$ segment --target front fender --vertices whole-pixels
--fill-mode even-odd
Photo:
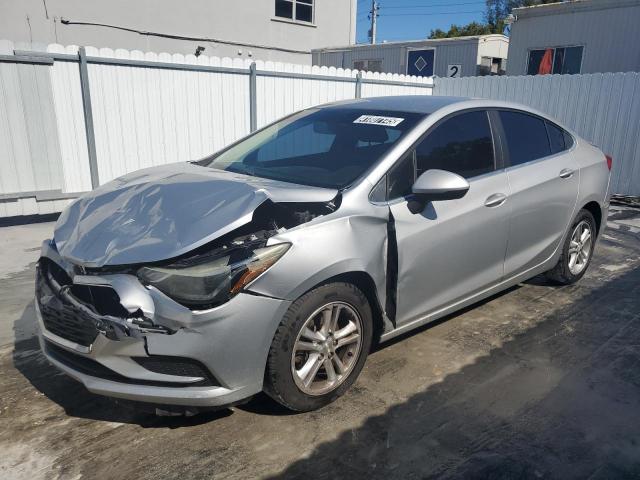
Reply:
[[[282,233],[269,239],[269,245],[289,241],[292,245],[288,252],[273,266],[252,283],[248,288],[250,292],[293,301],[317,285],[337,275],[353,272],[365,272],[374,280],[379,300],[383,306],[386,299],[385,282],[386,274],[387,240],[387,228],[388,214],[386,209],[375,211],[381,215],[358,216],[354,215],[344,216]]]

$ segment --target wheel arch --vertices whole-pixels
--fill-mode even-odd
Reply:
[[[591,200],[582,206],[581,210],[586,210],[592,214],[596,223],[596,236],[600,234],[603,217],[603,212],[601,207],[599,203],[595,200]]]
[[[375,282],[371,276],[366,271],[349,271],[334,276],[327,279],[312,288],[316,288],[322,285],[339,282],[349,283],[360,289],[367,298],[369,304],[372,312],[373,334],[373,338],[377,343],[385,329],[383,309],[379,298]]]

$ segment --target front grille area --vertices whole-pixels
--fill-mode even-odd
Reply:
[[[173,382],[148,381],[128,378],[112,370],[92,359],[72,352],[58,346],[49,341],[45,340],[45,347],[46,351],[52,358],[74,370],[86,375],[116,382],[129,384],[153,386],[172,387],[217,386],[218,384],[214,377],[210,373],[207,375],[194,375],[197,376],[203,376],[206,378],[199,382],[185,384]]]
[[[148,357],[132,357],[138,364],[150,371],[161,374],[190,377],[202,377],[209,382],[207,385],[214,386],[219,386],[219,382],[202,363],[194,359],[182,357],[153,355]]]
[[[45,328],[51,333],[70,341],[86,347],[90,346],[98,335],[98,330],[93,318],[85,310],[80,309],[61,294],[61,289],[68,289],[71,282],[62,269],[49,260],[41,259],[38,265],[36,276],[36,298]]]

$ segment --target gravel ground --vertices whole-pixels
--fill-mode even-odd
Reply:
[[[538,278],[373,351],[359,380],[345,397],[320,411],[294,415],[282,410],[262,395],[245,405],[189,418],[156,417],[123,408],[111,400],[90,394],[79,384],[50,367],[37,350],[32,297],[34,268],[39,242],[51,232],[51,224],[0,228],[0,453],[0,478],[48,479],[55,478],[146,479],[169,478],[505,478],[640,478],[640,210],[615,208],[588,274],[578,285],[557,288]]]

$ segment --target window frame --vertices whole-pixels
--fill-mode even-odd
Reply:
[[[575,137],[567,130],[553,121],[534,113],[514,108],[502,107],[492,107],[491,110],[494,114],[497,128],[501,152],[503,160],[504,169],[508,170],[534,164],[535,163],[548,160],[571,151],[575,149],[576,145]],[[499,113],[501,111],[507,111],[527,115],[542,121],[545,126],[545,130],[549,144],[550,155],[545,156],[515,165],[511,165],[510,153],[506,139],[506,134]],[[550,124],[564,132],[565,140],[565,149],[559,152],[553,153],[551,147],[551,141],[547,124]],[[568,136],[571,140],[571,146],[566,149],[566,139]]]
[[[486,113],[489,124],[492,139],[494,162],[494,170],[467,179],[468,182],[501,172],[505,169],[505,163],[502,148],[500,141],[495,118],[498,114],[492,115],[493,108],[489,107],[471,107],[453,112],[439,119],[422,133],[416,141],[401,154],[369,192],[369,200],[374,204],[395,204],[403,201],[407,201],[407,197],[412,195],[389,198],[389,187],[388,176],[410,155],[413,163],[413,182],[417,181],[416,149],[419,144],[431,133],[442,124],[455,117],[460,115],[477,111],[482,111]],[[385,193],[385,197],[383,200],[372,197],[374,193],[378,189],[381,182],[386,184]]]
[[[537,51],[544,51],[548,49],[553,49],[552,68],[551,74],[563,74],[552,72],[555,66],[556,54],[558,49],[563,49],[574,48],[578,47],[582,48],[582,54],[581,54],[579,70],[577,73],[573,73],[572,75],[578,74],[582,74],[582,70],[586,45],[582,44],[571,44],[569,45],[563,45],[540,47],[533,47],[528,49],[527,52],[525,67],[525,75],[530,76],[535,76],[540,74],[530,74],[528,73],[531,55],[532,52]],[[564,58],[563,63],[564,65]]]
[[[315,26],[316,14],[316,0],[310,0],[310,3],[304,1],[296,0],[281,0],[279,1],[284,1],[288,2],[292,4],[292,16],[290,17],[278,16],[276,13],[276,5],[279,0],[278,0],[274,0],[274,14],[271,20],[278,21],[288,23],[292,23],[310,26]],[[296,18],[297,6],[298,3],[311,7],[311,21],[299,20]]]

